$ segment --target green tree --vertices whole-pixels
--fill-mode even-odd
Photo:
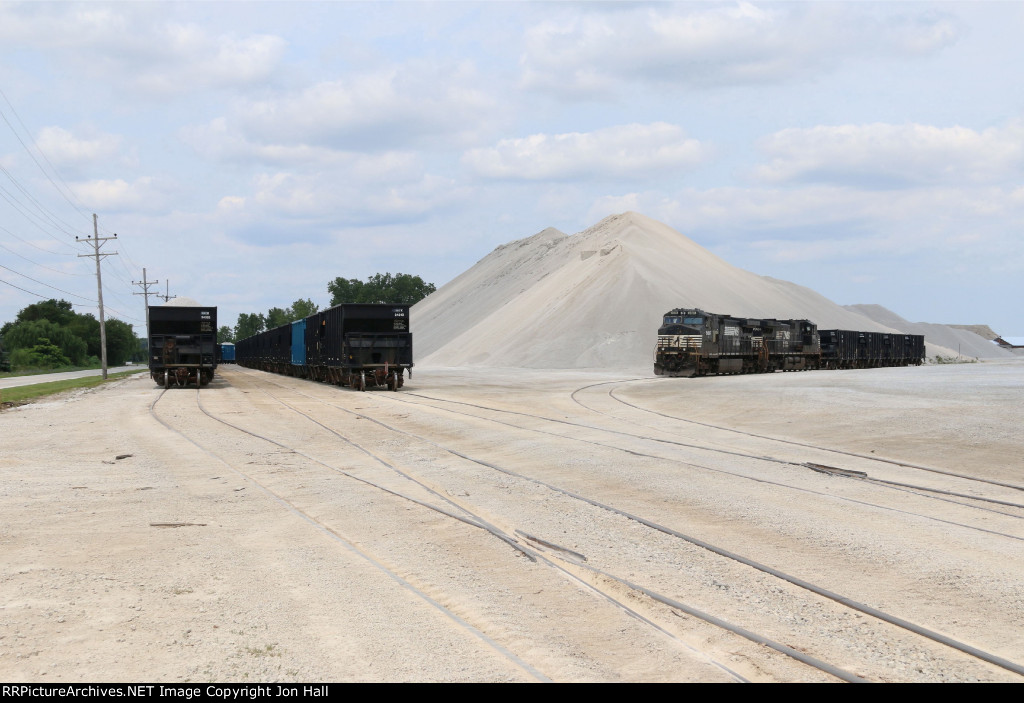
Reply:
[[[279,307],[275,307],[268,310],[266,317],[266,329],[270,330],[283,325],[287,324],[291,321],[290,312]]]
[[[290,318],[292,321],[306,318],[318,312],[319,306],[308,299],[299,299],[293,303],[289,309],[290,313]]]
[[[120,366],[137,354],[140,347],[140,341],[136,336],[131,325],[116,319],[110,319],[105,323],[106,331],[107,361],[109,366]]]
[[[52,343],[46,337],[39,339],[39,343],[29,348],[18,348],[12,355],[11,363],[18,368],[52,369],[71,365],[71,360],[64,355],[60,347]],[[47,319],[42,322],[49,322]]]
[[[100,358],[101,354],[100,347],[101,342],[100,327],[99,321],[92,314],[86,313],[77,315],[67,326],[72,333],[86,343],[88,356]],[[108,354],[109,352],[109,339],[108,341]],[[108,335],[109,333],[109,322],[108,324]]]
[[[235,338],[234,333],[231,327],[224,325],[219,328],[217,334],[217,339],[218,343],[235,343]]]
[[[347,302],[349,303],[364,302],[362,296],[362,290],[365,284],[356,279],[346,279],[339,277],[328,283],[327,287],[328,291],[332,296],[330,304],[332,306]]]
[[[16,322],[43,320],[48,320],[60,326],[67,326],[78,316],[73,310],[72,304],[65,300],[51,299],[32,304],[22,309],[16,317]],[[14,323],[8,323],[5,328]]]
[[[3,330],[9,350],[25,350],[17,357],[23,361],[32,355],[33,347],[56,346],[67,360],[63,365],[86,365],[93,356],[97,359],[101,356],[100,322],[90,314],[79,314],[74,312],[70,302],[52,299],[30,305],[20,311],[15,322],[4,325]],[[112,365],[122,365],[125,360],[139,356],[140,342],[130,325],[112,318],[106,324],[108,361]],[[34,356],[37,360],[53,357],[44,350]]]
[[[253,336],[266,329],[266,318],[260,313],[247,314],[246,312],[239,315],[235,328],[235,340],[238,341]]]
[[[69,360],[67,364],[84,365],[88,356],[86,342],[77,336],[67,327],[63,327],[46,318],[27,321],[20,321],[15,323],[7,329],[4,335],[5,345],[12,351],[21,349],[30,350],[37,346],[55,345],[59,348],[63,356]]]
[[[369,277],[365,283],[352,279],[337,278],[328,283],[328,292],[332,294],[331,306],[345,303],[391,303],[412,305],[437,290],[434,284],[425,282],[421,277],[407,274],[378,273]]]

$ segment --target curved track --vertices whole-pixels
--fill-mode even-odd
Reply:
[[[639,382],[652,382],[650,378],[636,378],[619,381],[607,381],[583,386],[571,392],[571,397],[576,403],[590,411],[611,417],[616,417],[586,405],[576,397],[582,391],[609,385],[614,386],[607,390],[608,397],[621,404],[641,412],[666,418],[679,422],[778,443],[807,448],[870,461],[963,479],[967,481],[1003,487],[1024,492],[1024,485],[994,480],[944,469],[877,456],[848,451],[842,449],[775,437],[700,421],[656,411],[622,399],[615,392],[619,387]],[[636,424],[653,429],[657,428],[627,420],[631,424]]]
[[[611,589],[601,586],[602,579],[594,577],[595,571],[585,564],[564,562],[558,551],[542,553],[528,547],[488,522],[485,518],[468,510],[457,501],[445,496],[412,474],[283,400],[261,389],[264,395],[303,417],[344,444],[357,450],[375,462],[449,507],[441,507],[320,460],[306,451],[224,419],[205,406],[203,398],[217,395],[206,392],[189,393],[196,398],[196,407],[207,417],[238,432],[307,459],[313,464],[357,482],[484,531],[511,546],[522,555],[551,567],[579,588],[596,595],[608,604],[624,612],[698,661],[717,668],[729,679],[740,682],[747,679],[727,665],[696,649],[642,613]],[[369,552],[335,526],[296,504],[287,493],[271,489],[242,468],[171,425],[157,413],[156,406],[166,391],[162,391],[150,407],[151,414],[160,423],[258,487],[285,508],[375,566],[426,603],[442,612],[454,623],[506,658],[535,680],[550,680],[541,670],[541,665],[532,665],[484,632],[487,624],[475,625],[440,604],[451,599],[446,593],[428,593],[414,585],[393,566],[386,565],[380,557]],[[757,643],[767,646],[800,662],[842,680],[859,681],[858,677],[767,638],[715,619],[681,603],[673,603],[672,607],[691,616],[701,618]],[[658,599],[660,594],[650,593],[651,598]],[[672,602],[662,595],[661,602]]]
[[[442,605],[434,598],[412,584],[367,551],[309,512],[297,506],[286,497],[272,490],[234,464],[224,459],[166,421],[156,410],[157,405],[167,392],[165,388],[154,400],[149,408],[150,414],[156,421],[188,442],[268,495],[283,508],[300,518],[316,530],[325,535],[387,575],[404,589],[412,593],[425,603],[443,614],[459,627],[463,629],[519,668],[536,681],[551,681],[547,677],[512,653],[477,628]],[[199,400],[200,391],[196,390],[195,395],[198,408],[208,415]],[[248,433],[272,443],[282,445],[252,433]]]
[[[465,451],[446,446],[407,429],[402,429],[377,418],[378,413],[361,413],[323,398],[321,390],[332,391],[314,384],[305,385],[309,392],[295,390],[297,381],[290,381],[286,387],[269,375],[262,375],[263,379],[275,386],[299,393],[304,398],[317,403],[320,407],[327,406],[363,420],[368,420],[377,426],[421,444],[428,444],[448,454],[503,473],[524,480],[603,510],[612,512],[677,539],[681,538],[696,546],[749,567],[757,569],[763,573],[785,581],[819,597],[829,598],[844,607],[849,607],[931,640],[1015,673],[1024,673],[1019,665],[1003,657],[986,652],[926,627],[921,626],[899,617],[886,614],[880,610],[840,595],[827,589],[750,559],[742,557],[726,549],[692,537],[648,519],[588,497],[579,492],[561,488],[553,484],[501,466],[496,462],[474,457]],[[428,398],[420,395],[421,400],[410,400],[389,395],[368,394],[357,397],[360,404],[371,403],[375,406],[397,403],[419,405],[425,410],[429,408],[439,409],[431,403],[454,404],[485,411],[487,416],[444,408],[443,413],[462,415],[470,419],[474,425],[480,422],[493,423],[499,422],[488,415],[495,413],[510,413],[545,422],[566,424],[602,433],[606,436],[623,436],[648,441],[665,442],[661,439],[635,435],[617,430],[603,429],[581,423],[569,422],[536,414],[491,407],[477,404],[432,397],[430,405],[420,402]],[[619,576],[608,570],[595,567],[597,573],[663,603],[670,604],[678,602],[670,597]],[[309,412],[296,407],[295,401],[286,401],[281,398],[274,399],[305,417],[311,422],[348,444],[355,444],[351,438],[342,435]],[[635,449],[613,446],[606,441],[602,442],[560,435],[554,436],[572,441],[585,441],[592,445],[624,451],[634,456],[662,460],[666,459],[639,452]],[[486,525],[495,529],[491,517],[484,519],[479,508],[468,506],[468,501],[461,500],[457,502],[459,508],[470,513],[470,519],[481,526]],[[725,452],[739,458],[750,460],[764,460],[765,458],[737,452]],[[515,541],[512,537],[514,530],[504,530],[502,535],[495,534],[501,539]],[[521,431],[535,433],[542,430],[501,423]],[[377,460],[382,464],[396,470],[394,463],[378,456]],[[669,442],[690,449],[707,449],[704,447],[694,447],[687,443]],[[576,559],[573,566],[580,568],[591,566]],[[552,556],[544,561],[552,565],[561,556]],[[847,680],[857,680],[857,675],[851,675],[849,679],[841,674],[835,674]],[[374,454],[363,446],[359,446],[361,452]],[[454,504],[456,501],[445,501]]]
[[[807,467],[807,463],[748,453],[730,449],[717,448],[704,443],[687,442],[635,434],[615,429],[600,428],[590,424],[568,421],[528,412],[516,411],[413,393],[406,393],[411,396],[450,405],[463,405],[497,414],[514,415],[554,424],[599,431],[611,435],[615,435],[756,461],[789,466]],[[979,502],[1024,509],[1024,504],[987,497],[972,495],[917,485],[848,475],[838,470],[833,474],[850,478],[856,478],[899,491],[909,489],[917,492],[927,499],[948,502],[942,495],[953,495]],[[995,531],[976,525],[966,524],[919,512],[910,512],[898,507],[887,506],[879,502],[869,502],[836,496],[840,500],[865,504],[878,508],[908,514],[938,522],[994,534],[1011,539],[1024,541],[1024,536],[1003,531]],[[692,460],[678,462],[690,468],[731,475],[744,480],[785,487],[796,491],[818,495],[833,495],[729,469],[715,468]],[[522,430],[526,430],[618,450],[634,455],[655,459],[667,459],[663,456],[622,447],[603,441],[589,440],[536,428],[529,428],[488,417],[491,422]],[[1006,512],[975,504],[952,501],[971,509],[994,513],[1017,519],[1024,518],[1023,514]],[[479,416],[444,408],[448,412],[474,417]]]

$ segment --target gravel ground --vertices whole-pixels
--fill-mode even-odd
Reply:
[[[652,378],[649,372],[419,369],[401,392],[362,393],[226,365],[209,389],[163,391],[142,376],[0,412],[0,545],[0,679],[7,681],[835,681],[845,675],[876,681],[1022,681],[1012,669],[1024,662],[1024,495],[1024,393],[1024,362],[994,362],[968,365],[688,379]],[[983,661],[679,537],[706,542],[995,656],[999,662]],[[779,644],[832,666],[827,674],[762,642]],[[865,473],[867,479],[812,471],[805,462]],[[722,628],[724,622],[754,634],[755,642]],[[645,519],[645,524],[584,499]]]

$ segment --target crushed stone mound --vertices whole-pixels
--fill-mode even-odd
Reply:
[[[179,296],[165,302],[162,306],[169,307],[204,307],[198,302],[190,297]]]
[[[907,333],[924,335],[930,344],[944,347],[952,351],[952,356],[960,355],[965,357],[986,358],[1012,358],[1012,353],[1001,348],[990,340],[995,338],[996,334],[988,338],[981,336],[980,329],[991,331],[987,326],[959,326],[930,323],[913,323],[880,305],[859,305],[844,306],[850,310],[864,315],[881,324]],[[929,349],[929,355],[933,357],[936,352]]]
[[[639,368],[651,365],[657,330],[664,312],[677,307],[697,307],[712,312],[751,317],[809,319],[823,328],[894,331],[853,310],[841,307],[808,288],[736,268],[663,223],[634,212],[610,216],[592,227],[571,237],[553,228],[499,247],[468,270],[414,306],[411,313],[418,363],[439,366],[478,366],[544,368]]]

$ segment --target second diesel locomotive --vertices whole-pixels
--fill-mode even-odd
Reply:
[[[815,323],[808,320],[789,320],[742,318],[705,312],[699,309],[678,308],[665,313],[658,335],[654,367],[655,374],[682,377],[703,376],[709,374],[757,373],[828,368],[863,368],[920,364],[925,354],[923,335],[835,330],[819,331]]]

